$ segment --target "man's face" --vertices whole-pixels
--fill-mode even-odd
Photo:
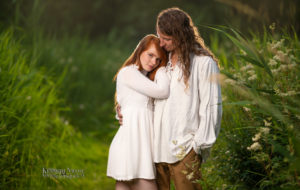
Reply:
[[[161,33],[158,27],[157,28],[157,36],[159,37],[160,41],[160,46],[166,50],[167,52],[171,52],[175,50],[175,46],[174,41],[172,36],[165,35]]]

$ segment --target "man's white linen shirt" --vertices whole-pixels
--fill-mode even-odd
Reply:
[[[208,155],[207,153],[215,142],[220,130],[222,111],[222,102],[220,85],[217,81],[219,70],[215,61],[209,56],[202,56],[190,54],[190,59],[191,63],[190,70],[190,76],[188,82],[188,88],[186,88],[182,71],[179,61],[174,67],[169,60],[167,67],[167,72],[170,79],[170,96],[166,99],[155,99],[154,104],[154,161],[157,163],[161,162],[174,163],[180,160],[193,148],[197,154],[201,154],[204,162]]]

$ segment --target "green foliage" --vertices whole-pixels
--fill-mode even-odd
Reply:
[[[1,187],[6,187],[15,188],[17,183],[26,184],[34,183],[27,178],[41,172],[39,167],[44,163],[46,167],[45,159],[50,152],[55,151],[55,142],[68,141],[69,136],[74,133],[73,129],[68,125],[64,123],[63,119],[59,117],[59,113],[61,106],[61,100],[58,98],[56,89],[57,85],[46,73],[35,68],[35,59],[30,57],[27,51],[24,51],[19,41],[14,39],[13,34],[13,29],[0,33],[0,63],[1,73],[0,77],[1,93],[1,109],[0,120],[1,162],[0,164],[2,169],[0,173],[1,179]]]
[[[61,114],[66,112],[65,101],[61,99],[62,95],[59,91],[61,90],[64,83],[68,67],[61,67],[61,70],[55,74],[40,65],[43,58],[42,50],[36,43],[43,43],[38,40],[32,43],[35,46],[25,47],[23,44],[30,38],[26,36],[17,39],[16,35],[22,32],[10,29],[0,33],[0,85],[1,93],[0,98],[1,102],[0,121],[0,153],[1,157],[0,162],[0,189],[42,189],[46,187],[49,189],[70,189],[87,188],[91,189],[96,186],[102,186],[102,189],[109,189],[112,185],[112,181],[105,176],[108,147],[95,138],[83,136],[73,128],[70,124],[68,116]],[[43,168],[69,169],[83,169],[85,177],[69,179],[50,177],[43,177]]]
[[[2,0],[0,3],[0,22],[13,23],[18,26],[25,27],[29,31],[38,28],[42,28],[47,32],[58,35],[67,33],[74,34],[74,31],[81,31],[85,33],[89,33],[92,38],[107,34],[114,29],[126,34],[130,39],[137,40],[146,34],[155,32],[156,15],[163,9],[176,6],[188,12],[191,16],[196,25],[203,24],[215,24],[228,25],[228,23],[240,29],[244,32],[248,33],[250,28],[255,31],[261,31],[263,25],[275,22],[283,27],[293,25],[299,34],[299,22],[296,21],[299,16],[299,1],[295,0],[278,0],[275,2],[272,0],[254,0],[250,1],[244,0],[218,0],[210,1],[188,0],[184,1],[178,0],[152,0],[152,2],[136,0],[89,0],[81,1],[77,0],[73,1],[67,0]]]
[[[299,43],[297,35],[284,32],[280,35],[276,35],[272,27],[270,33],[266,31],[263,37],[253,35],[252,40],[247,39],[237,32],[229,28],[222,29],[212,28],[223,33],[236,45],[238,54],[234,56],[230,56],[226,62],[226,67],[222,67],[221,71],[223,74],[221,77],[224,104],[224,112],[222,124],[222,130],[219,141],[214,149],[213,155],[213,159],[207,169],[216,168],[220,170],[216,173],[232,185],[229,189],[236,188],[246,188],[272,189],[276,188],[289,189],[299,188],[299,175],[300,170],[299,159],[299,143],[300,139],[299,132],[300,113],[299,109],[300,101],[300,87],[299,82],[300,70],[299,61],[300,63]]]
[[[123,63],[133,50],[136,43],[131,43],[125,42],[124,36],[118,36],[113,32],[108,36],[91,41],[84,37],[77,35],[71,37],[67,36],[63,38],[51,37],[42,37],[36,40],[35,45],[36,49],[38,49],[39,59],[38,67],[48,71],[54,79],[64,74],[64,80],[61,80],[61,96],[63,97],[68,108],[64,114],[70,119],[70,123],[81,131],[92,133],[103,140],[107,143],[111,141],[111,132],[115,130],[116,122],[114,114],[114,99],[115,85],[113,78],[117,71]],[[33,48],[29,44],[28,49]]]

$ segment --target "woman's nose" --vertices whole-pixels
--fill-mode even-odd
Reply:
[[[153,66],[156,64],[156,58],[154,56],[151,60],[152,67]]]

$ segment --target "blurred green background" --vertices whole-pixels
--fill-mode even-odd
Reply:
[[[300,121],[299,104],[299,61],[300,57],[298,36],[300,32],[299,19],[300,0],[211,0],[167,0],[163,1],[113,0],[1,0],[0,5],[0,170],[0,189],[114,189],[114,180],[106,177],[107,156],[110,143],[118,128],[113,105],[115,85],[112,79],[118,69],[133,50],[140,39],[147,34],[155,32],[156,15],[163,9],[176,6],[190,14],[206,43],[219,59],[222,76],[223,114],[222,129],[209,161],[202,166],[203,180],[198,182],[206,189],[292,189],[299,188],[299,125]],[[46,169],[65,169],[67,179],[56,172],[54,176],[44,176]]]

